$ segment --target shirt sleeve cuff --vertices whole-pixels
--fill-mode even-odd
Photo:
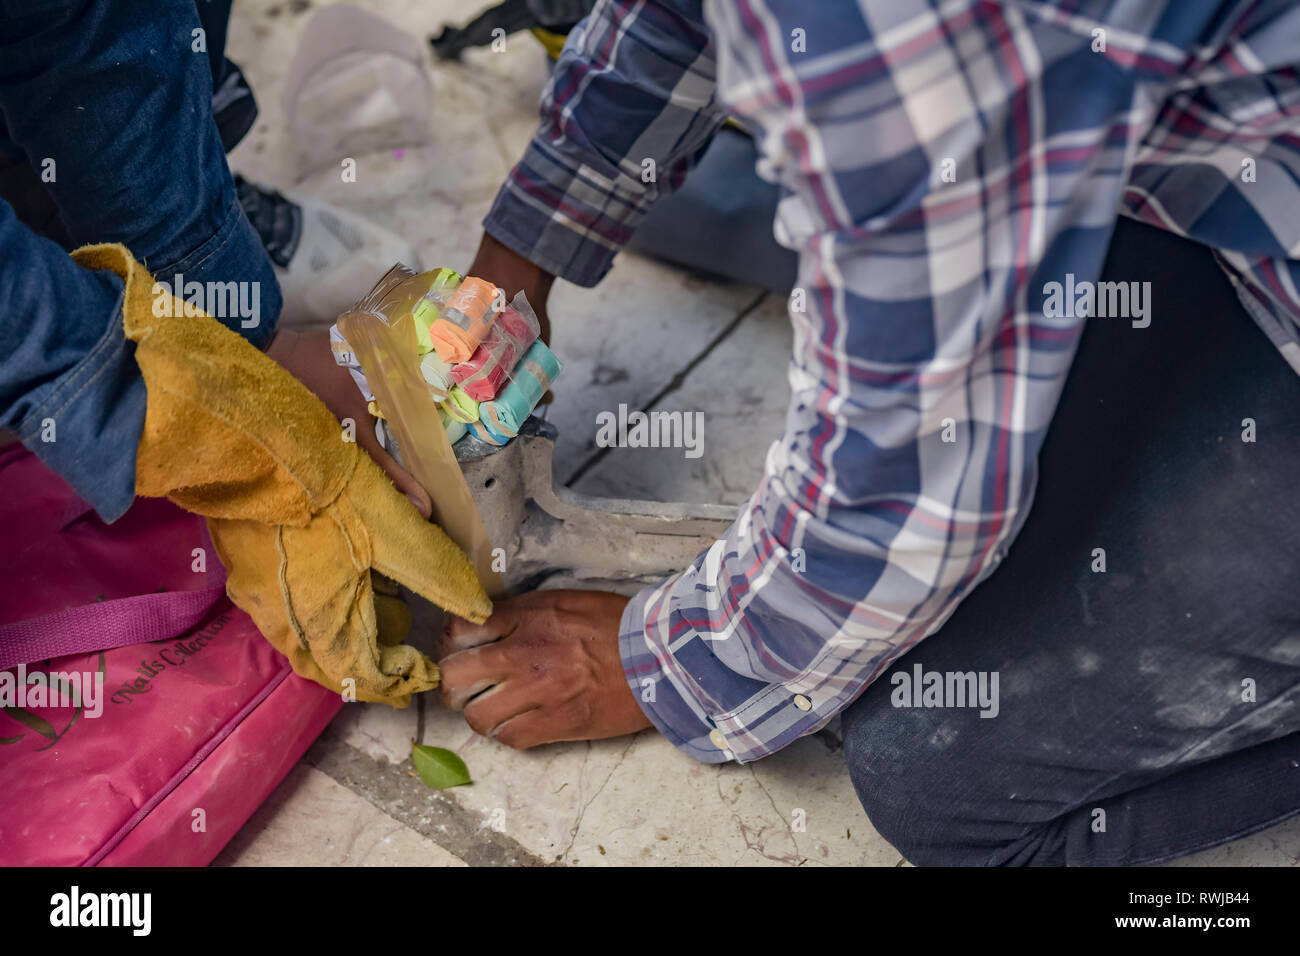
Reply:
[[[615,254],[626,245],[646,211],[648,201],[643,191],[616,179],[611,179],[552,150],[540,132],[503,184],[483,224],[485,232],[544,270],[585,288],[596,285],[610,269]]]
[[[675,747],[697,760],[706,763],[722,763],[736,759],[725,738],[707,717],[701,719],[697,708],[678,685],[646,637],[646,616],[649,608],[669,590],[670,581],[646,589],[634,596],[625,609],[620,624],[620,652],[626,679],[642,710],[655,726]]]

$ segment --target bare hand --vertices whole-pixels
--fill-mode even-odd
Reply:
[[[557,590],[532,592],[497,604],[494,614],[481,626],[453,617],[441,638],[442,698],[449,708],[463,711],[471,729],[518,750],[565,740],[599,739],[632,733],[651,726],[625,679],[618,644],[620,620],[628,598],[600,591]]]
[[[523,291],[538,318],[541,331],[540,337],[543,342],[550,344],[550,326],[547,308],[547,301],[554,277],[485,232],[468,274],[487,280],[503,290],[507,297],[513,297],[518,291]]]

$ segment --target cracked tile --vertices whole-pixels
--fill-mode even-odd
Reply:
[[[409,758],[418,727],[418,710],[415,701],[406,709],[398,710],[382,704],[346,704],[330,725],[330,730],[344,741],[372,758],[396,764]]]
[[[450,747],[467,760],[475,785],[455,790],[454,799],[488,818],[494,816],[529,851],[549,861],[583,865],[802,865],[819,864],[894,865],[899,855],[874,833],[855,795],[840,756],[818,739],[805,739],[773,757],[751,766],[707,766],[685,757],[660,736],[647,731],[628,739],[556,745],[521,754],[472,734],[458,715],[438,708],[428,718],[425,742]]]
[[[321,772],[301,764],[292,771],[220,855],[213,865],[223,866],[465,866],[460,859],[384,813]]]
[[[561,485],[596,448],[597,416],[602,412],[616,412],[620,403],[641,409],[754,299],[759,291],[747,286],[707,281],[634,254],[623,253],[601,284],[589,290],[558,283],[550,302],[553,347],[566,366],[555,391],[556,401],[546,415],[560,430],[555,456],[556,479]]]
[[[700,411],[703,430],[698,457],[687,457],[684,448],[613,448],[573,486],[586,494],[658,500],[737,504],[745,502],[761,480],[768,446],[783,433],[789,396],[787,369],[793,341],[784,299],[769,295],[685,377],[681,385],[652,406],[651,411],[692,414]]]
[[[1180,867],[1233,866],[1278,866],[1295,867],[1300,866],[1300,818],[1293,819],[1245,838],[1174,861],[1166,865]]]

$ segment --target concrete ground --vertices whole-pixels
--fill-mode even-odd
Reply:
[[[473,734],[460,718],[429,696],[405,711],[351,703],[217,860],[218,865],[461,865],[465,864],[904,865],[899,853],[874,832],[852,790],[833,732],[814,735],[755,765],[704,766],[684,757],[655,732],[607,742],[558,745],[520,754]],[[567,366],[548,417],[560,427],[556,480],[583,473],[574,487],[589,493],[668,500],[741,502],[757,482],[767,446],[782,428],[786,395],[784,369],[791,337],[781,300],[754,288],[697,277],[627,253],[598,288],[585,291],[560,282],[552,295],[553,347]],[[511,37],[504,52],[474,51],[461,66],[432,65],[437,135],[429,147],[359,157],[357,182],[342,183],[335,168],[295,183],[283,128],[282,89],[298,36],[321,0],[238,0],[228,50],[248,75],[262,109],[256,127],[231,156],[232,168],[259,182],[301,190],[365,215],[415,242],[425,265],[467,266],[495,191],[532,133],[546,66],[540,48],[528,35]],[[691,461],[660,450],[613,450],[593,461],[596,412],[619,406],[709,411],[710,429],[703,457]],[[1300,822],[1293,822],[1182,861],[1187,864],[1300,865]],[[359,3],[424,38],[448,21],[461,22],[480,6],[444,0],[373,0]],[[412,741],[451,748],[467,762],[474,784],[447,791],[429,792],[410,769]]]

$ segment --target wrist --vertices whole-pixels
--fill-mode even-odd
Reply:
[[[542,324],[544,340],[549,338],[549,328],[546,306],[554,275],[542,269],[489,234],[485,232],[467,274],[485,279],[503,290],[508,298],[521,291],[525,294]]]

